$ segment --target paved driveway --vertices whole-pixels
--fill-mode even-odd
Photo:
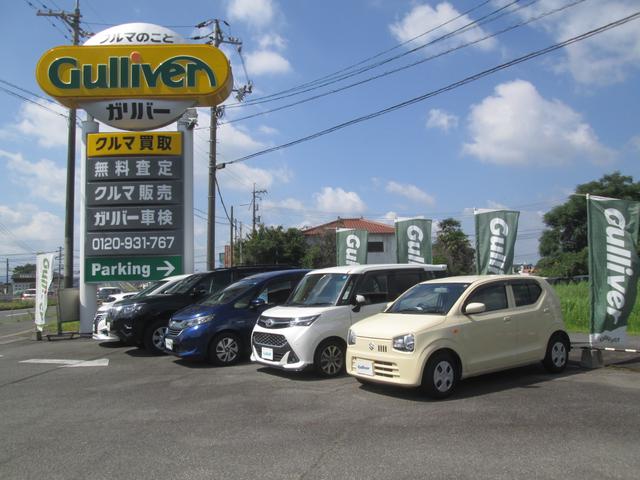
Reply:
[[[637,478],[640,467],[640,355],[605,355],[606,369],[588,370],[579,367],[579,351],[572,353],[572,361],[563,376],[548,375],[537,365],[463,381],[454,398],[439,402],[427,400],[414,391],[379,387],[364,387],[349,376],[323,381],[310,374],[287,374],[246,363],[228,369],[178,361],[171,357],[151,357],[134,348],[112,346],[82,339],[38,342],[25,338],[3,344],[0,336],[0,432],[0,479],[282,479],[467,478],[471,479],[558,478]],[[68,361],[66,366],[61,363],[19,363],[25,361]]]

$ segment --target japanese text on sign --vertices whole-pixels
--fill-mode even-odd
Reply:
[[[152,155],[180,155],[182,151],[182,137],[180,132],[151,132],[139,133],[132,132],[128,133],[123,133],[89,134],[87,141],[87,157],[105,156]]]
[[[87,178],[91,181],[100,180],[135,179],[143,180],[162,179],[176,179],[180,178],[181,168],[181,159],[178,157],[151,157],[123,158],[95,157],[89,159],[88,172]]]

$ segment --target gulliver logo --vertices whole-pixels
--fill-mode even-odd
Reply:
[[[44,54],[37,65],[36,76],[41,88],[67,106],[75,107],[85,102],[103,99],[146,98],[191,99],[199,106],[212,106],[223,102],[231,92],[233,80],[228,60],[220,50],[208,45],[181,45],[81,46],[71,46],[55,47]]]

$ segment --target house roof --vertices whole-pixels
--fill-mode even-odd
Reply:
[[[322,235],[328,230],[334,230],[338,228],[345,228],[361,230],[365,230],[370,233],[379,234],[395,234],[395,228],[386,224],[365,219],[361,217],[359,218],[340,218],[339,216],[337,220],[324,224],[305,229],[301,232],[306,236]]]

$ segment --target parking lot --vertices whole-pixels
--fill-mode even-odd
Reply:
[[[633,354],[605,354],[606,369],[588,370],[579,366],[580,350],[573,350],[568,370],[560,376],[549,375],[537,365],[463,381],[454,397],[442,402],[427,400],[415,391],[363,386],[348,376],[323,381],[308,373],[297,375],[266,369],[248,362],[230,368],[217,368],[198,363],[186,363],[167,356],[154,357],[134,348],[102,344],[86,339],[36,342],[30,334],[0,333],[0,396],[2,443],[0,450],[0,479],[158,479],[289,478],[293,479],[340,478],[638,478],[640,470],[640,356]]]

